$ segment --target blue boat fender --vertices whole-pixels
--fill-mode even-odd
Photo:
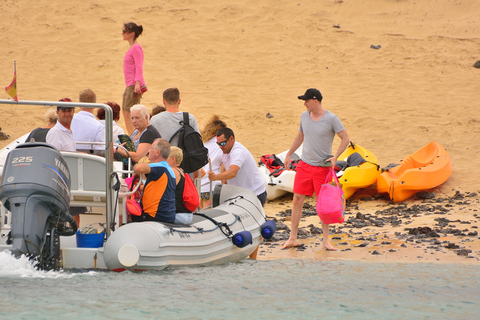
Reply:
[[[237,247],[242,248],[250,244],[252,244],[252,234],[248,231],[244,230],[246,231],[242,231],[235,234],[232,239],[233,242]]]
[[[276,223],[272,220],[267,220],[263,225],[261,229],[261,234],[264,239],[268,239],[272,238],[276,230]]]

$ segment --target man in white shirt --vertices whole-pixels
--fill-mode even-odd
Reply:
[[[72,119],[74,115],[75,107],[72,103],[72,106],[57,106],[57,113],[58,119],[56,125],[49,130],[46,137],[46,143],[54,146],[60,151],[65,151],[76,152],[76,145],[73,133],[71,127]],[[85,207],[70,207],[70,213],[74,218],[76,222],[77,226],[80,226],[80,219],[79,214],[87,212]],[[62,102],[71,102],[71,99],[67,98],[59,100]]]
[[[179,111],[179,106],[181,102],[179,90],[176,88],[168,88],[163,93],[163,102],[167,110],[153,116],[150,121],[152,126],[155,127],[162,137],[163,138],[170,142],[171,146],[178,146],[178,134],[171,142],[170,140],[175,132],[182,127],[179,122],[183,120],[183,112]],[[200,132],[196,118],[191,114],[189,112],[189,124],[195,131]]]
[[[267,195],[264,183],[260,175],[257,167],[257,163],[250,152],[240,143],[235,141],[235,137],[233,132],[230,128],[226,127],[220,129],[216,134],[217,142],[223,153],[222,160],[226,170],[218,175],[211,171],[207,173],[210,181],[222,180],[222,182],[252,190],[257,196],[263,207],[266,201]]]
[[[104,128],[101,123],[98,122],[93,113],[94,108],[86,108],[80,107],[80,111],[73,117],[72,123],[72,127],[74,134],[75,141],[88,142],[92,142],[103,143],[101,144],[81,144],[77,143],[77,150],[86,151],[94,154],[94,150],[105,150],[105,144],[104,146],[105,137]],[[85,89],[79,93],[79,102],[92,103],[96,103],[96,96],[92,89]]]
[[[54,146],[60,151],[69,151],[76,152],[76,146],[71,126],[72,119],[75,111],[75,106],[73,105],[71,106],[57,106],[57,112],[58,120],[54,127],[49,130],[46,137],[46,143]],[[70,98],[64,98],[59,101],[66,102],[71,102]]]

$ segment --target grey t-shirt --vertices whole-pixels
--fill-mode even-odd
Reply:
[[[342,123],[338,117],[330,111],[326,110],[322,118],[314,122],[310,117],[309,111],[302,112],[299,129],[304,133],[304,139],[301,159],[308,164],[314,166],[324,166],[323,160],[324,160],[332,155],[332,145],[335,134],[344,130],[345,129]]]
[[[179,111],[180,112],[175,113],[164,111],[152,117],[150,121],[151,125],[156,128],[159,133],[160,133],[161,137],[169,141],[172,136],[177,130],[181,128],[180,121],[183,121],[183,112]],[[197,120],[193,115],[189,113],[189,123],[192,128],[196,131],[200,133],[198,126]],[[178,146],[178,135],[169,143],[173,146]]]

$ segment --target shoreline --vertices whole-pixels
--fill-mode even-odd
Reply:
[[[321,223],[313,207],[315,199],[307,196],[299,229],[299,247],[282,250],[281,247],[288,237],[290,230],[291,194],[272,201],[265,210],[268,217],[277,221],[277,232],[272,240],[264,240],[260,246],[257,260],[267,260],[291,258],[295,259],[334,260],[352,260],[368,262],[401,263],[416,263],[420,262],[441,263],[480,264],[480,238],[479,234],[480,224],[480,197],[476,192],[462,193],[458,191],[453,196],[428,199],[419,199],[415,196],[405,202],[395,203],[379,197],[366,196],[360,192],[347,201],[345,220],[342,224],[330,225],[330,241],[337,251],[326,251],[322,247]]]

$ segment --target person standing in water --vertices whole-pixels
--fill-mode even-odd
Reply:
[[[126,53],[123,62],[123,66],[126,88],[123,95],[122,110],[127,131],[129,135],[135,130],[131,122],[130,109],[133,105],[140,104],[141,97],[146,90],[146,86],[143,74],[143,67],[144,57],[143,48],[137,42],[137,38],[143,33],[143,27],[132,22],[124,24],[122,32],[123,36],[123,40],[128,41],[130,48]]]

